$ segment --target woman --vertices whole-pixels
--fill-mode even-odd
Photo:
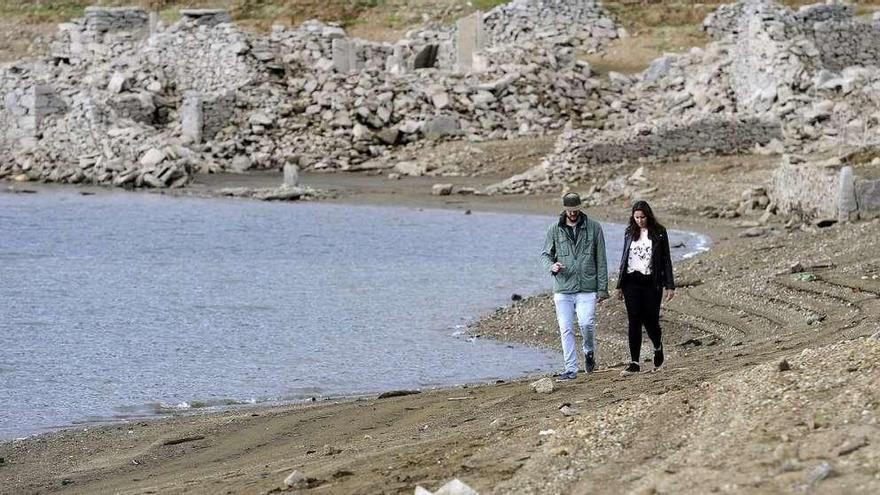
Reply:
[[[667,301],[674,297],[674,283],[669,243],[666,230],[656,219],[649,204],[643,200],[633,203],[631,216],[625,234],[624,248],[621,258],[617,289],[617,298],[625,300],[628,319],[628,333],[631,361],[622,373],[626,375],[640,372],[639,360],[642,338],[641,328],[643,325],[654,347],[653,362],[655,370],[665,362],[661,338],[661,330],[659,322],[660,308],[665,287]]]

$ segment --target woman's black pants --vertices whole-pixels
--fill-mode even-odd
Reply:
[[[633,362],[639,362],[642,339],[641,327],[644,327],[655,349],[661,349],[661,331],[659,320],[662,297],[662,288],[656,287],[652,277],[638,272],[624,274],[622,287],[628,319],[628,335],[631,358]]]

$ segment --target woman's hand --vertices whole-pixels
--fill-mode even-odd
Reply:
[[[616,289],[615,292],[615,296],[617,300],[623,300],[623,293],[621,289]]]
[[[671,301],[675,296],[675,290],[673,289],[667,289],[666,292],[666,301]]]

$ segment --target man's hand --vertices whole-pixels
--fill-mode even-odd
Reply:
[[[565,265],[559,262],[555,262],[551,267],[551,271],[553,274],[557,274],[565,270]]]
[[[601,305],[604,301],[608,299],[608,296],[597,296],[597,304]]]
[[[675,290],[673,289],[671,290],[667,289],[666,292],[666,301],[671,301],[675,296]]]

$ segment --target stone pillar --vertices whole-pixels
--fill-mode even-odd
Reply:
[[[195,91],[185,91],[184,98],[181,110],[182,126],[182,135],[193,143],[200,143],[202,140],[204,121],[202,107],[202,95]]]
[[[852,166],[844,166],[840,171],[839,175],[838,192],[838,220],[842,222],[853,220],[858,216],[858,206],[856,198],[855,185],[855,180]]]
[[[299,171],[298,166],[292,163],[284,164],[283,171],[283,185],[288,186],[294,187],[298,186],[298,175]]]
[[[332,40],[332,55],[334,70],[339,73],[345,74],[356,71],[360,69],[357,56],[355,43],[346,38],[337,38]]]
[[[483,15],[481,11],[477,11],[471,15],[458,20],[456,24],[456,59],[458,72],[471,72],[474,68],[474,54],[484,48],[485,41],[484,38],[482,17]]]
[[[149,14],[149,36],[153,36],[158,31],[158,27],[160,20],[160,16],[158,11],[151,11]]]
[[[149,33],[149,15],[146,10],[136,7],[108,7],[90,6],[85,8],[85,22],[86,30],[99,36],[109,33],[115,33],[124,31],[140,37],[146,37]]]
[[[393,74],[402,74],[406,72],[408,68],[406,62],[406,51],[404,46],[400,44],[393,45],[393,47],[391,56],[389,56],[386,62],[386,70]]]
[[[42,121],[49,115],[56,113],[63,113],[66,109],[65,103],[56,95],[54,90],[51,86],[36,84],[29,89],[21,99],[20,105],[26,109],[26,113],[22,120],[22,126],[28,135],[36,136],[39,132]]]

